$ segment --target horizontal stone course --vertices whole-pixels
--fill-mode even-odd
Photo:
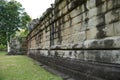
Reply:
[[[119,70],[119,65],[115,65],[102,63],[98,62],[100,63],[95,62],[91,62],[89,58],[89,60],[85,59],[87,60],[83,60],[79,59],[80,60],[73,59],[73,57],[71,57],[71,59],[68,57],[66,57],[66,55],[69,56],[68,55],[74,56],[71,53],[72,52],[71,50],[69,55],[69,52],[70,51],[66,51],[66,53],[65,57],[63,58],[60,57],[62,56],[54,55],[54,58],[53,55],[46,56],[42,55],[40,55],[38,56],[37,54],[36,59],[33,52],[33,55],[31,52],[30,56],[33,58],[34,58],[41,62],[52,67],[52,68],[57,69],[61,71],[70,75],[71,75],[77,79],[75,80],[78,80],[82,78],[84,80],[88,79],[89,78],[91,79],[89,80],[107,80],[111,79],[115,80],[119,80],[120,77],[119,76],[120,71]],[[106,53],[108,52],[110,55],[111,51],[103,51],[102,50],[101,54],[105,54],[103,53],[102,52],[106,52]],[[94,52],[97,53],[97,51],[92,51],[91,55],[92,54],[94,54]],[[51,54],[55,53],[53,54],[55,54],[56,51],[54,52],[52,50]],[[116,52],[116,50],[112,50],[115,52]],[[78,51],[76,52],[80,52],[80,53],[82,52]],[[88,58],[87,56],[86,54],[86,58]],[[87,53],[85,52],[86,53],[81,53],[83,54]],[[109,60],[104,59],[107,61]],[[108,57],[107,55],[106,59]],[[97,59],[99,59],[98,56]],[[72,74],[77,74],[75,75]],[[60,52],[61,54],[61,51]],[[89,77],[88,76],[89,74]]]

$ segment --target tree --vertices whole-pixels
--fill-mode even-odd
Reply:
[[[26,29],[27,31],[27,24],[31,19],[29,15],[23,10],[25,9],[21,7],[23,6],[18,2],[14,0],[9,1],[5,0],[0,0],[0,36],[4,36],[4,37],[0,39],[1,43],[0,44],[5,43],[7,44],[7,40],[8,41],[10,40],[10,36],[16,33],[16,31],[19,31],[21,29]]]

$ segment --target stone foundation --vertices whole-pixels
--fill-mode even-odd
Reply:
[[[40,62],[49,66],[64,73],[65,73],[74,78],[77,80],[119,80],[120,78],[119,73],[120,75],[120,50],[49,50],[51,51],[43,50],[31,50],[29,56],[35,59],[36,60],[40,61]]]

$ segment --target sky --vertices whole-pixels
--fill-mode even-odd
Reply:
[[[54,0],[15,0],[21,3],[23,7],[24,9],[25,7],[25,10],[31,17],[33,19],[39,18],[43,13],[44,11],[45,13],[46,9],[50,7],[53,2],[54,4]]]

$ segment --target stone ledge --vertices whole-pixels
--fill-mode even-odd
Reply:
[[[55,45],[50,48],[52,50],[53,49],[57,50],[62,49],[99,49],[97,50],[102,49],[120,49],[120,36],[115,36],[117,37],[110,37],[102,39],[100,39],[88,40],[80,42],[73,44],[72,43],[70,44],[59,45]]]

